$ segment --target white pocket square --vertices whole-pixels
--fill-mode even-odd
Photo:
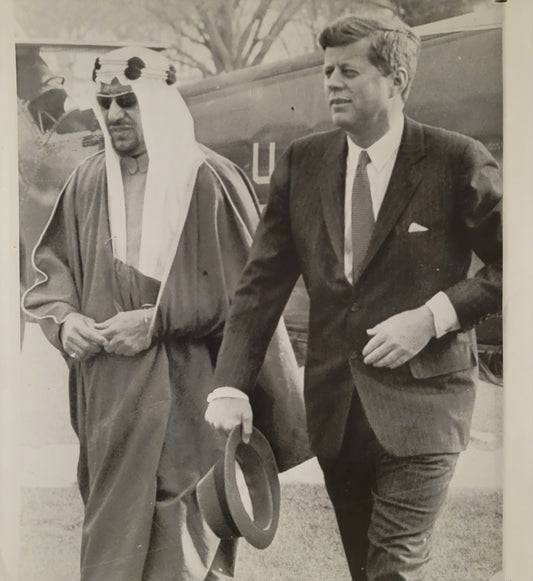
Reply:
[[[409,233],[418,232],[423,232],[428,231],[428,228],[419,224],[415,222],[412,222],[409,226],[408,231]]]

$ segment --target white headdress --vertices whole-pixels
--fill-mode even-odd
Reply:
[[[144,199],[139,263],[138,267],[141,272],[162,281],[168,271],[186,219],[198,170],[205,157],[195,138],[194,122],[186,104],[175,86],[175,71],[163,54],[141,47],[126,47],[112,51],[96,60],[93,76],[95,83],[111,83],[115,77],[122,84],[131,86],[137,98],[142,121],[142,128],[149,161]],[[123,184],[121,174],[119,157],[113,148],[101,109],[95,101],[94,106],[95,113],[104,133],[110,224],[114,256],[126,262],[126,219]]]

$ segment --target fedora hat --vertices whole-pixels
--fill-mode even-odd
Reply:
[[[196,491],[201,514],[214,533],[221,539],[243,537],[253,546],[259,549],[264,549],[270,545],[276,532],[279,520],[280,500],[280,486],[277,467],[273,452],[267,440],[258,429],[254,427],[249,444],[244,444],[241,435],[241,425],[232,430],[227,440],[224,455],[197,484]]]

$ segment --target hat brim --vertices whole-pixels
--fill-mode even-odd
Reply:
[[[215,534],[220,538],[230,538],[243,537],[254,547],[264,549],[270,545],[275,535],[279,521],[280,499],[280,487],[276,462],[270,445],[260,431],[254,428],[249,444],[242,443],[240,425],[231,432],[227,440],[224,455],[197,484],[196,493],[202,515]],[[240,466],[248,490],[252,514],[248,511],[239,490],[237,472]]]

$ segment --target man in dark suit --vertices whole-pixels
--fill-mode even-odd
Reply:
[[[242,422],[245,441],[253,418],[246,394],[252,390],[270,338],[298,276],[302,275],[310,297],[309,343],[305,370],[305,395],[310,441],[319,460],[336,514],[352,577],[356,581],[420,581],[429,555],[429,540],[461,450],[467,446],[477,379],[477,357],[473,325],[501,307],[501,183],[497,165],[483,145],[467,137],[405,119],[403,109],[415,71],[420,41],[406,25],[349,16],[332,23],[318,38],[324,52],[324,83],[333,121],[340,129],[299,139],[282,156],[272,177],[270,197],[229,315],[215,375],[217,389],[210,394],[206,418],[216,429],[228,430]],[[466,279],[473,251],[486,263],[474,278]]]

